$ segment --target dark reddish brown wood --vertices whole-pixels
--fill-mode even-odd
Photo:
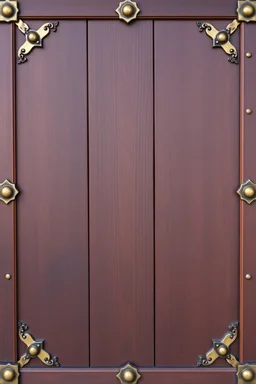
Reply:
[[[88,258],[87,162],[87,69],[86,22],[67,22],[63,21],[60,30],[45,41],[44,49],[35,49],[26,64],[18,66],[17,83],[17,94],[18,100],[17,113],[18,179],[21,192],[18,207],[18,271],[19,319],[28,323],[34,337],[47,339],[46,346],[49,351],[59,356],[62,366],[87,366],[89,362],[88,311]],[[19,32],[18,45],[25,38]],[[43,23],[34,21],[35,28]],[[23,343],[19,353],[24,351]]]
[[[173,0],[139,0],[138,4],[141,10],[140,17],[161,17],[182,17],[186,16],[195,17],[204,17],[208,16],[223,17],[225,16],[236,17],[237,2],[233,0],[223,0],[208,1],[194,0],[196,1],[186,0],[181,1]],[[25,16],[48,16],[61,16],[100,17],[117,17],[115,11],[119,4],[119,0],[71,0],[46,0],[43,2],[40,0],[22,0],[21,7],[21,14]]]
[[[239,201],[236,194],[237,182],[239,178],[239,67],[229,63],[227,57],[221,49],[211,50],[212,41],[207,37],[198,33],[194,21],[166,21],[155,23],[155,106],[156,124],[155,128],[156,146],[156,366],[178,366],[195,365],[198,354],[206,352],[211,346],[211,339],[222,337],[230,321],[239,318],[238,300],[239,264]],[[239,32],[233,38],[234,45],[239,46]],[[215,22],[217,29],[222,27],[224,22]],[[179,31],[179,40],[177,44],[177,31]],[[232,350],[237,353],[237,346]]]
[[[244,274],[250,273],[254,278],[249,281],[245,280],[244,285],[244,361],[256,361],[256,354],[255,349],[256,341],[254,319],[255,309],[254,305],[256,284],[256,277],[255,242],[256,208],[255,202],[250,206],[244,203]],[[244,166],[244,182],[250,179],[256,183],[256,168],[255,170],[256,156],[255,146],[256,138],[255,126],[256,120],[255,116],[256,111],[255,88],[256,87],[255,66],[256,54],[255,49],[256,39],[255,35],[256,25],[245,25],[245,53],[250,51],[253,55],[251,59],[245,58],[244,66],[245,70],[245,74],[244,93],[245,97],[244,110],[244,127],[245,131],[244,142],[244,157],[245,161]],[[246,115],[245,110],[248,108],[253,109],[253,115]]]
[[[168,370],[150,369],[140,369],[139,371],[142,376],[140,383],[154,384],[159,381],[164,384],[168,384],[172,383],[179,384],[230,384],[234,384],[235,380],[235,369],[179,369]],[[56,384],[68,384],[72,381],[72,384],[80,384],[86,382],[97,384],[111,384],[117,380],[116,377],[118,370],[110,369],[112,370],[92,369],[88,370],[82,369],[59,369],[55,370],[43,369],[39,370],[37,369],[26,369],[21,372],[22,383],[27,384],[52,384],[53,381]]]
[[[10,360],[11,361],[15,359],[15,345],[16,335],[13,330],[15,311],[14,291],[15,283],[15,273],[13,259],[13,204],[6,205],[0,201],[0,209],[1,257],[1,271],[0,282],[1,302],[0,333],[0,361]],[[0,183],[7,179],[13,183],[13,132],[12,115],[13,111],[12,106],[12,66],[9,64],[12,63],[12,35],[11,26],[0,24],[0,48],[2,60],[1,61],[0,82],[1,86],[0,99],[0,141],[1,145],[0,158]],[[12,280],[8,281],[4,278],[6,273],[12,274]]]
[[[113,21],[91,21],[89,25],[88,39],[89,49],[89,87],[90,207],[90,275],[91,297],[91,366],[119,366],[130,360],[137,365],[151,366],[154,362],[153,234],[153,56],[152,21],[146,21],[134,24],[127,29],[127,25]]]

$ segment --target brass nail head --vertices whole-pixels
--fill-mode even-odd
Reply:
[[[251,280],[252,279],[252,275],[248,274],[247,273],[245,277],[247,280]]]
[[[3,377],[5,381],[13,381],[16,376],[16,374],[14,370],[9,368],[7,370],[6,368],[2,374]]]
[[[255,188],[252,186],[246,186],[248,187],[244,188],[243,192],[246,197],[249,198],[253,198],[255,196],[256,192]]]
[[[251,113],[252,115],[252,110],[250,109],[246,109],[246,114],[250,115]]]
[[[11,275],[10,274],[6,274],[5,277],[7,280],[11,280]]]
[[[254,377],[254,373],[253,371],[249,369],[246,369],[242,371],[241,375],[244,381],[252,381]]]
[[[247,58],[251,58],[252,57],[252,53],[248,52],[247,51],[246,56]]]

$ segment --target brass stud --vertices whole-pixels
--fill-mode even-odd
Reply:
[[[246,197],[249,198],[253,198],[255,196],[256,192],[255,188],[251,186],[246,186],[248,187],[244,188],[243,192]]]
[[[7,186],[6,186],[2,188],[0,192],[1,195],[5,198],[9,198],[13,195],[13,191],[11,187]]]
[[[252,53],[248,52],[247,51],[246,56],[247,58],[251,58],[252,57]]]
[[[225,43],[228,39],[228,34],[224,32],[220,32],[216,37],[217,41],[221,43]]]
[[[11,5],[10,4],[6,4],[4,5],[3,5],[1,9],[1,13],[4,17],[9,18],[13,17],[15,12],[15,8]]]
[[[38,33],[34,31],[32,31],[28,33],[28,37],[27,38],[30,43],[34,44],[40,41],[40,37]]]
[[[131,370],[127,370],[123,373],[123,377],[126,382],[130,383],[134,381],[136,377],[135,372]]]
[[[241,12],[244,17],[248,18],[252,17],[255,13],[255,9],[252,4],[247,4],[242,7]]]
[[[29,355],[33,356],[37,356],[39,354],[40,350],[41,349],[37,346],[35,345],[31,345],[33,346],[29,347],[28,351]]]
[[[244,381],[248,381],[248,382],[253,380],[254,376],[254,372],[253,371],[249,369],[246,369],[242,371],[241,376]]]
[[[5,277],[7,280],[11,280],[11,275],[10,274],[6,274]]]
[[[125,17],[130,17],[135,13],[135,9],[131,4],[127,4],[122,7],[122,12]]]
[[[250,274],[246,274],[245,278],[248,280],[251,280],[252,278],[252,276]]]
[[[218,354],[221,356],[226,356],[228,352],[228,348],[224,345],[221,345],[218,349]]]
[[[250,115],[251,113],[252,115],[252,110],[250,109],[246,109],[246,114]]]
[[[5,381],[9,382],[14,380],[16,376],[16,374],[14,370],[10,368],[6,369],[5,369],[2,374],[3,377]]]

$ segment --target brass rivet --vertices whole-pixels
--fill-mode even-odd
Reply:
[[[250,274],[246,274],[245,278],[248,280],[251,280],[252,276]]]
[[[250,109],[246,109],[246,114],[250,115],[251,113],[252,115],[252,110]]]
[[[241,12],[242,13],[244,17],[249,18],[253,16],[255,12],[255,8],[250,4],[247,4],[242,7]]]
[[[124,16],[128,17],[132,16],[135,12],[135,8],[130,4],[127,4],[122,7],[122,12]]]
[[[9,280],[11,279],[11,275],[10,274],[6,274],[5,277],[8,281]]]
[[[40,37],[38,33],[33,31],[31,32],[29,32],[28,35],[28,41],[32,43],[36,43],[36,42],[40,41]]]
[[[219,355],[224,356],[226,356],[228,352],[228,348],[225,346],[223,345],[219,347],[218,350]]]
[[[220,32],[217,36],[216,38],[219,42],[223,43],[227,41],[228,39],[228,34],[224,32]]]
[[[124,380],[127,382],[133,382],[135,380],[136,376],[134,372],[130,370],[126,370],[123,375]]]
[[[9,18],[10,18],[14,15],[15,11],[15,9],[12,5],[8,4],[5,4],[1,9],[1,13],[4,17]]]
[[[253,371],[249,369],[246,369],[242,371],[241,375],[244,381],[252,381],[252,380],[254,377],[254,373]]]
[[[39,354],[40,350],[37,346],[33,345],[28,349],[29,354],[32,356],[37,356]]]
[[[247,58],[251,58],[252,57],[252,53],[248,52],[247,51],[246,56]]]
[[[256,192],[255,188],[251,186],[246,186],[248,187],[244,188],[243,192],[246,197],[249,198],[253,198],[255,196]]]
[[[2,375],[5,381],[13,381],[16,376],[16,374],[14,370],[9,368],[5,370],[4,371]]]
[[[8,187],[10,186],[6,186],[2,188],[0,192],[3,197],[5,198],[9,198],[13,195],[13,191],[12,188]]]

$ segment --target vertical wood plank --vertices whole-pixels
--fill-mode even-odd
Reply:
[[[148,21],[136,23],[130,26],[114,21],[89,21],[89,81],[90,201],[90,272],[91,306],[91,366],[119,366],[131,360],[136,365],[151,366],[154,362],[154,346],[153,245],[153,97],[152,22]]]
[[[15,280],[15,274],[13,260],[13,203],[6,205],[0,201],[0,207],[1,259],[1,271],[0,282],[1,302],[0,335],[0,361],[13,361],[15,358],[15,345],[16,333],[13,329],[15,312],[14,294]],[[1,145],[0,158],[0,183],[7,179],[13,183],[13,150],[12,101],[12,37],[11,26],[4,24],[0,24],[0,48],[2,60],[1,61],[0,82],[1,86],[0,99],[0,141]],[[7,273],[12,274],[12,280],[8,281],[4,278]]]
[[[17,121],[18,165],[18,177],[21,193],[18,208],[18,272],[19,318],[29,324],[33,336],[46,339],[46,348],[52,353],[58,355],[62,366],[85,366],[89,365],[88,310],[88,216],[87,175],[87,64],[86,23],[82,21],[62,21],[56,34],[51,34],[44,43],[44,49],[34,49],[27,63],[18,67],[17,85],[18,99]],[[37,28],[44,23],[32,21],[30,25]],[[19,45],[24,37],[19,33]],[[35,364],[41,364],[36,359]]]
[[[237,181],[239,177],[239,67],[230,64],[223,51],[211,48],[212,43],[207,36],[198,33],[194,21],[168,21],[155,23],[155,44],[156,156],[156,366],[194,366],[198,355],[206,352],[211,347],[211,338],[219,338],[226,332],[229,322],[238,318],[239,256],[239,200],[236,195]],[[238,31],[232,42],[238,46]],[[214,21],[217,28],[227,24]],[[177,31],[179,31],[179,40],[177,43]],[[232,349],[236,353],[237,345]]]

